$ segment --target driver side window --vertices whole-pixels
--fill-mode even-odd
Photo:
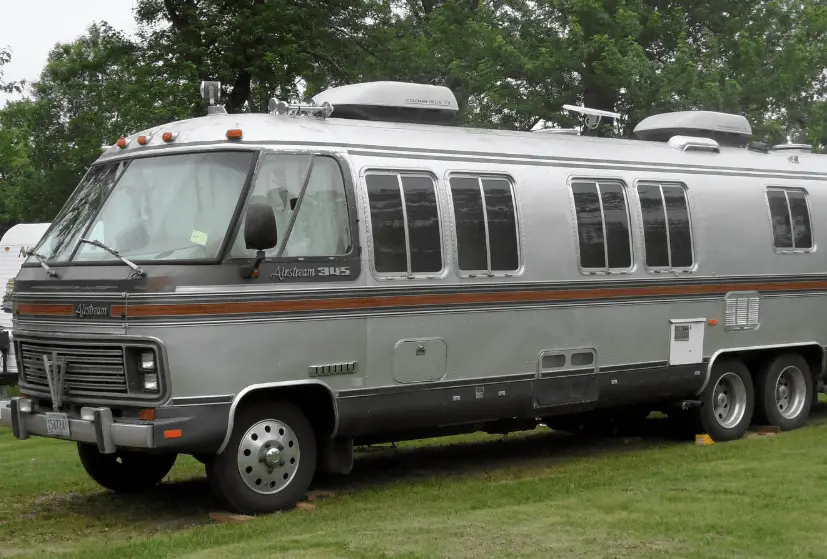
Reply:
[[[347,200],[341,170],[334,158],[326,156],[316,156],[311,165],[311,156],[303,154],[274,154],[267,154],[262,162],[248,203],[265,203],[273,209],[276,220],[279,245],[266,251],[266,256],[270,258],[276,255],[288,231],[289,224],[295,213],[295,220],[282,256],[287,257],[318,257],[347,255],[351,247],[351,234]],[[241,217],[239,229],[230,251],[230,258],[255,258],[255,250],[245,248],[243,231],[246,207]],[[309,170],[310,176],[303,200],[298,204],[302,186]]]

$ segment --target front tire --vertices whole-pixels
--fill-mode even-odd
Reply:
[[[123,450],[119,450],[112,454],[101,454],[95,444],[78,443],[78,452],[81,463],[92,479],[105,488],[116,493],[128,493],[144,491],[155,487],[170,472],[177,458],[177,454],[152,454]]]
[[[303,413],[295,406],[287,402],[267,403],[261,402],[241,410],[237,415],[230,441],[222,453],[213,457],[206,465],[207,476],[212,489],[216,496],[235,512],[242,514],[262,514],[293,508],[308,490],[316,470],[317,454],[316,438],[313,428]]]
[[[813,402],[813,380],[810,369],[805,359],[797,353],[786,353],[776,357],[761,367],[756,379],[756,415],[762,420],[785,431],[800,428],[807,421]]]
[[[749,371],[742,361],[735,359],[724,359],[714,364],[706,387],[701,395],[702,404],[695,413],[702,433],[708,434],[714,441],[721,442],[735,440],[744,436],[751,422],[755,403],[753,382]]]

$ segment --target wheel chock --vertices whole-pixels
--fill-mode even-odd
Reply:
[[[715,444],[715,441],[707,434],[697,434],[695,438],[695,445],[710,445]]]

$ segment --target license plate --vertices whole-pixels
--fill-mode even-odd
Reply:
[[[46,420],[47,434],[51,436],[55,436],[70,437],[70,432],[69,421],[67,415],[64,413],[54,413],[50,412],[46,414]]]

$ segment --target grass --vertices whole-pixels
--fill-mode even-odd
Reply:
[[[527,435],[503,437],[478,435],[362,449],[352,475],[323,484],[337,493],[333,498],[317,502],[315,508],[271,515],[240,524],[215,524],[207,516],[215,507],[199,464],[188,457],[180,458],[168,481],[152,492],[135,496],[114,496],[102,490],[87,478],[70,443],[38,439],[17,442],[7,430],[0,430],[0,557],[174,557],[197,558],[255,557],[379,559],[502,557],[517,558],[580,557],[584,558],[711,557],[823,557],[827,520],[823,510],[827,495],[827,405],[821,403],[805,428],[776,436],[751,438],[703,447],[664,435],[662,419],[650,419],[642,437],[599,439],[568,437],[543,428]]]

